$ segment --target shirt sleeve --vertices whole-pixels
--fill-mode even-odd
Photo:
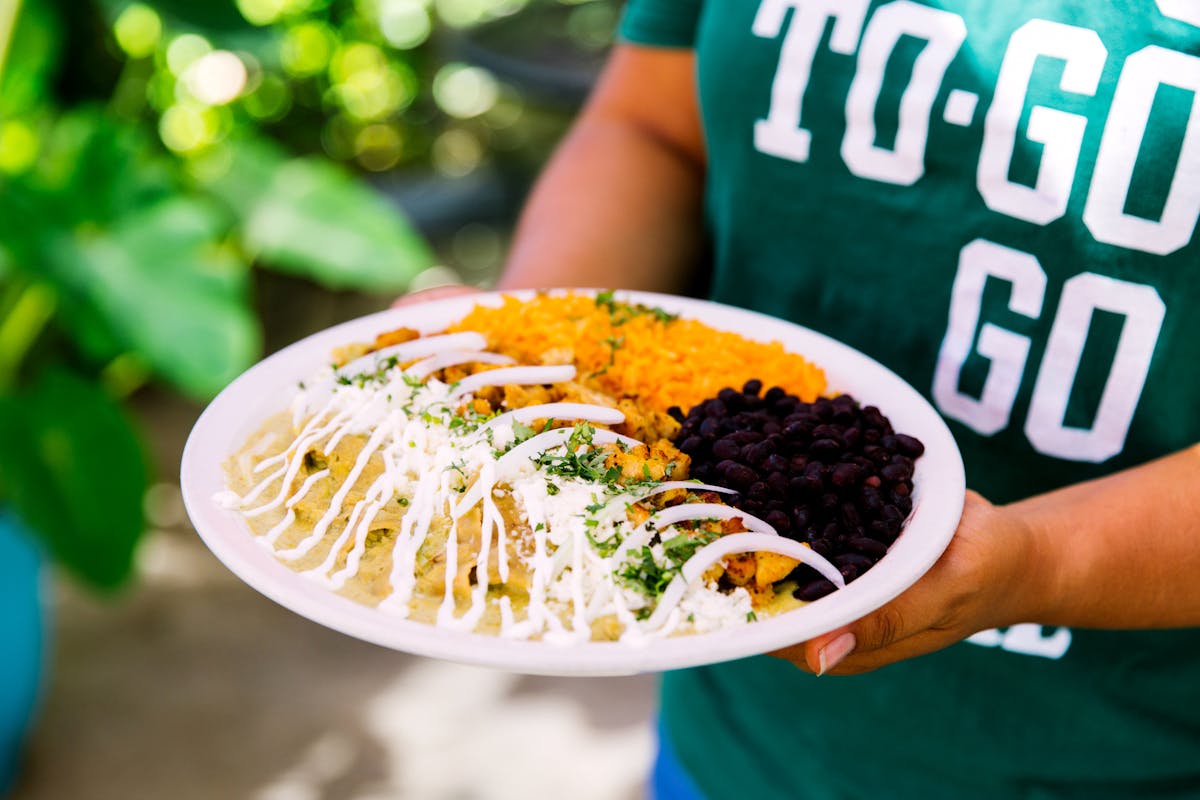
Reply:
[[[693,47],[703,0],[629,0],[624,11],[619,30],[619,38],[630,43],[660,47],[689,48]]]

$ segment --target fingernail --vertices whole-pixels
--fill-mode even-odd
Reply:
[[[853,633],[847,632],[838,636],[819,651],[818,656],[819,669],[817,675],[822,675],[838,666],[854,649],[856,645],[856,639]]]

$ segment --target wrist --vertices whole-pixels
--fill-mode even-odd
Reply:
[[[1069,596],[1064,588],[1065,578],[1061,549],[1062,537],[1055,535],[1053,528],[1044,514],[1034,513],[1022,503],[1014,503],[1000,509],[1009,519],[1020,556],[1018,567],[1019,573],[1013,587],[1014,603],[1009,624],[1028,623],[1055,624],[1062,612],[1061,605],[1063,598]]]

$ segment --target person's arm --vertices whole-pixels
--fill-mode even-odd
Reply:
[[[897,599],[852,625],[779,652],[802,667],[818,673],[853,674],[937,650],[984,629],[1026,622],[1100,629],[1139,629],[1200,626],[1200,477],[1200,446],[1195,446],[1159,460],[998,508],[976,495],[969,495],[961,525],[950,547],[930,572]]]
[[[621,288],[674,292],[683,290],[700,257],[703,244],[701,212],[705,157],[696,93],[694,56],[691,51],[620,44],[615,48],[585,108],[537,182],[519,222],[508,262],[496,288],[505,289],[559,286]]]

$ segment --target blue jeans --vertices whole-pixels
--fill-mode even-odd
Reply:
[[[660,720],[658,727],[658,749],[651,777],[651,797],[655,800],[704,800],[704,796],[696,786],[679,761],[671,744],[666,731]]]

